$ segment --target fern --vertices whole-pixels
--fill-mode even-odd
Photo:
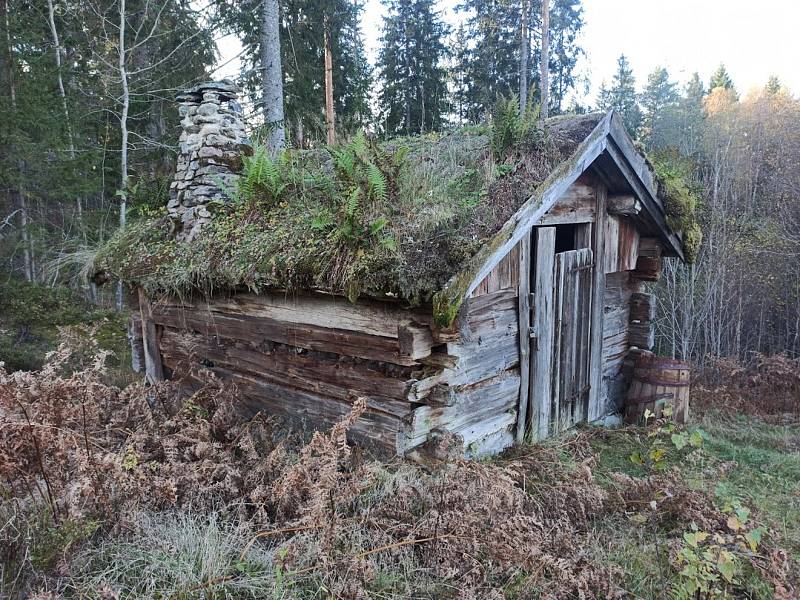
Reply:
[[[519,97],[512,93],[510,97],[500,96],[495,106],[492,117],[491,146],[493,154],[498,161],[504,159],[510,150],[526,140],[537,127],[540,113],[540,106],[529,100],[525,107],[521,111]]]
[[[276,163],[269,154],[266,147],[259,145],[254,148],[253,155],[245,159],[242,172],[238,182],[239,196],[245,200],[257,200],[262,199],[273,202],[279,198],[287,186],[286,173],[289,169],[285,158],[281,158],[280,162]]]
[[[379,201],[384,202],[388,199],[388,188],[386,178],[379,168],[374,163],[370,162],[366,166],[366,171],[369,190],[372,198]]]

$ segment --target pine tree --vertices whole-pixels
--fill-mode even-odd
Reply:
[[[648,77],[647,85],[640,97],[640,101],[642,109],[642,120],[639,133],[640,138],[649,149],[661,147],[664,142],[664,135],[669,129],[676,116],[675,111],[679,98],[675,83],[670,80],[668,72],[664,67],[657,67]]]
[[[378,61],[382,83],[379,99],[383,131],[388,135],[416,133],[440,129],[447,107],[447,96],[446,73],[442,65],[446,53],[443,40],[448,31],[439,14],[435,12],[432,0],[386,0],[387,14],[384,18],[382,45]]]
[[[467,32],[471,41],[470,78],[472,83],[471,104],[475,107],[474,118],[478,120],[485,118],[491,111],[499,95],[507,95],[519,91],[521,53],[520,34],[522,13],[527,12],[529,21],[526,28],[531,38],[541,40],[541,0],[532,0],[525,12],[521,0],[464,0],[459,9],[467,14]],[[551,0],[549,31],[550,109],[560,113],[564,99],[577,82],[575,72],[577,61],[583,51],[577,43],[578,35],[583,26],[583,10],[580,0]],[[528,87],[534,88],[540,96],[541,46],[537,45],[530,51],[527,69]]]
[[[585,52],[578,44],[578,37],[584,25],[583,10],[580,0],[555,0],[551,8],[550,15],[550,111],[559,115],[562,111],[562,105],[569,91],[575,88],[578,83],[576,68],[578,60]]]
[[[598,107],[602,110],[615,109],[622,118],[626,128],[631,135],[635,135],[639,128],[642,116],[635,87],[635,80],[629,62],[623,53],[618,60],[618,68],[613,78],[611,88],[606,88],[605,81],[601,87],[598,99]]]

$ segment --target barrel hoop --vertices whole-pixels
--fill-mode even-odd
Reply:
[[[674,388],[685,388],[691,386],[689,381],[682,382],[660,378],[660,377],[651,376],[643,377],[635,373],[632,376],[633,379],[642,383],[667,386]]]

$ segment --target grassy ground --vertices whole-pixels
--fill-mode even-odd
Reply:
[[[753,508],[773,535],[775,541],[791,555],[795,561],[800,561],[800,420],[793,423],[768,423],[756,417],[723,415],[712,412],[697,419],[690,429],[704,432],[702,447],[687,459],[679,456],[665,458],[664,467],[678,474],[680,480],[691,489],[709,493],[715,505],[721,507],[738,502]],[[655,527],[625,518],[600,518],[595,524],[599,539],[606,543],[593,549],[600,556],[621,568],[624,574],[624,587],[634,598],[663,598],[664,589],[676,585],[676,572],[670,569],[666,549],[674,532],[674,527]],[[643,430],[621,429],[592,437],[591,444],[597,453],[597,466],[594,472],[605,487],[614,488],[614,473],[624,473],[636,478],[647,477],[650,468],[630,460],[633,454],[646,452],[651,442]],[[741,592],[752,598],[773,598],[773,590],[751,569],[743,569]],[[688,530],[687,523],[676,524]]]

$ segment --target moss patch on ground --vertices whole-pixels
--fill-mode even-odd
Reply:
[[[127,315],[92,305],[74,291],[66,287],[51,287],[27,282],[4,275],[0,279],[0,361],[4,362],[6,371],[24,370],[28,371],[41,369],[46,354],[57,347],[59,340],[59,327],[72,326],[96,326],[95,334],[99,347],[113,352],[114,356],[109,358],[109,365],[116,369],[126,370],[130,362],[130,352],[126,335]]]

